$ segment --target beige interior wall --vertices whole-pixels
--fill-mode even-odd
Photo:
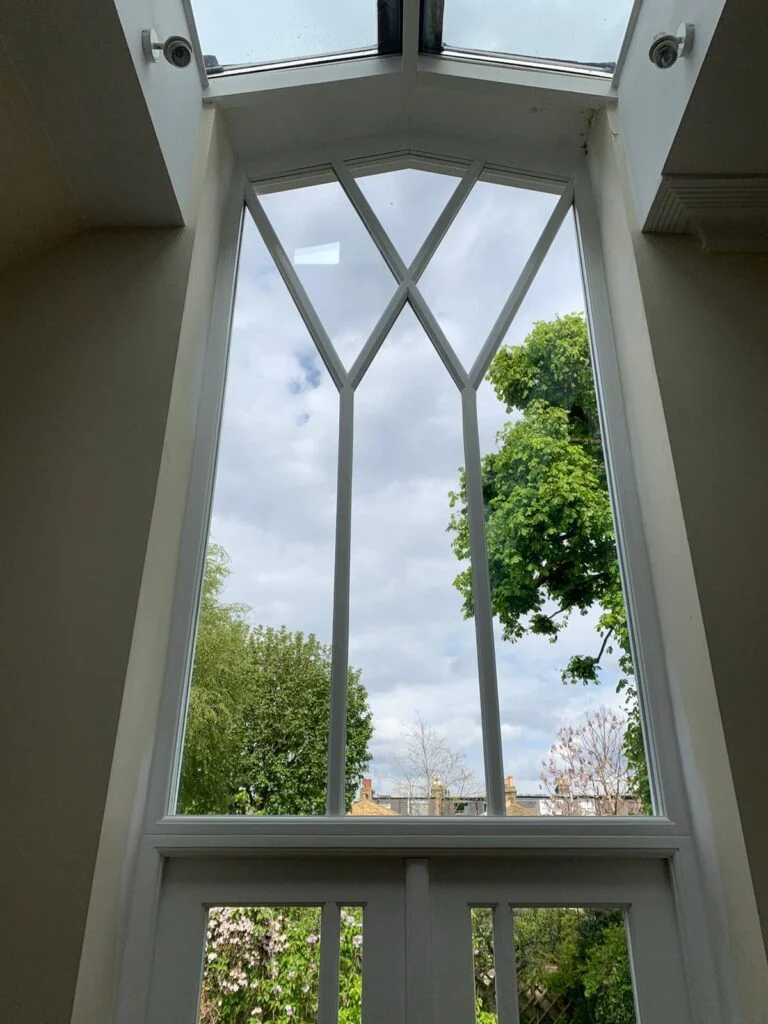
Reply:
[[[204,363],[211,339],[209,327],[225,214],[232,197],[234,160],[223,124],[208,110],[204,126],[206,138],[205,159],[198,168],[196,232],[159,473],[112,766],[92,890],[71,1024],[102,1024],[113,1019],[128,900],[157,721],[160,693],[163,682],[181,533],[190,475]]]
[[[17,1024],[45,1024],[69,1020],[156,483],[190,252],[188,233],[178,230],[88,231],[35,261],[1,284],[0,462],[5,482],[0,499],[3,706],[0,731],[5,823],[0,861],[3,931],[9,937],[1,964],[3,1016]]]
[[[728,752],[764,935],[768,943],[768,824],[765,807],[768,766],[765,759],[765,724],[768,719],[768,627],[768,361],[768,255],[708,255],[693,237],[644,236],[636,240],[635,248],[653,349]]]
[[[654,238],[640,234],[627,181],[617,118],[602,115],[594,122],[589,159],[597,194],[611,308],[634,463],[671,686],[705,885],[714,898],[711,920],[716,949],[729,951],[715,967],[726,992],[738,1005],[744,1021],[764,1020],[768,973],[758,910],[768,920],[767,838],[762,807],[766,773],[758,761],[768,698],[759,682],[768,636],[761,624],[766,560],[764,527],[768,487],[763,453],[768,422],[768,347],[765,336],[768,263],[763,256],[708,256],[692,238]]]
[[[79,230],[83,219],[46,133],[45,128],[7,54],[0,38],[0,197],[12,197],[12,202],[0,202],[0,272],[22,257],[29,257]]]
[[[85,232],[0,279],[0,471],[6,484],[1,488],[0,651],[3,709],[0,719],[0,770],[4,779],[4,826],[0,835],[0,881],[4,941],[0,969],[0,1017],[14,1024],[61,1024],[70,1020],[161,461],[179,341],[185,323],[207,320],[206,298],[189,276],[198,246],[193,225],[182,229],[104,230]],[[210,144],[210,120],[202,144]]]

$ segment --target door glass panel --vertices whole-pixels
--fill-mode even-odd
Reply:
[[[512,4],[499,0],[446,0],[443,29],[443,37],[446,47],[550,59],[565,62],[612,66],[617,59],[632,7],[632,0],[524,0]]]
[[[208,912],[199,1015],[199,1024],[248,1024],[252,1021],[315,1024],[317,1017],[319,988],[321,907],[317,906],[229,907],[212,907]]]
[[[411,310],[406,307],[356,391],[352,520],[350,662],[362,675],[373,712],[372,762],[349,812],[356,815],[412,815],[483,814],[485,794],[474,625],[462,616],[461,598],[452,581],[465,563],[456,564],[446,531],[450,511],[449,496],[463,459],[460,395]]]
[[[496,1024],[497,1018],[496,974],[493,927],[493,909],[489,907],[472,907],[471,911],[473,968],[475,983],[475,1024]]]
[[[455,190],[459,178],[452,175],[407,168],[383,173],[361,175],[356,181],[406,265],[411,263],[435,222]]]
[[[520,1024],[552,1024],[566,1022],[594,1021],[600,1024],[635,1024],[636,1018],[632,976],[623,909],[537,907],[514,909],[514,928]]]
[[[330,659],[338,433],[338,395],[252,220],[245,219],[209,540],[197,632],[177,810],[186,814],[321,814],[325,811],[330,677]]]
[[[395,290],[397,284],[337,180],[262,196],[260,200],[283,246],[345,366],[351,366]]]
[[[552,194],[479,180],[475,185],[422,277],[420,287],[448,339],[464,366],[469,369],[479,352],[559,198]]]
[[[361,906],[340,907],[340,965],[339,988],[339,1009],[338,1024],[361,1024],[362,1018],[363,954],[363,934],[364,912]]]

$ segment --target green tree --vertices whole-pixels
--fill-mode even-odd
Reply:
[[[210,545],[206,558],[178,802],[181,814],[321,814],[325,811],[330,685],[330,649],[310,634],[249,624],[246,607],[221,601],[222,589],[230,571],[228,555],[219,545]],[[372,734],[372,717],[359,669],[348,669],[346,795],[348,806],[353,800],[358,781],[370,762],[369,744]]]
[[[540,1021],[557,1019],[570,1024],[635,1024],[631,972],[622,910],[590,908],[540,907],[515,909],[514,916],[517,978],[521,1024],[536,1024]],[[478,907],[472,911],[472,928],[477,1024],[496,1024],[495,963],[493,944],[492,910]]]
[[[548,322],[537,322],[521,346],[502,346],[492,363],[487,377],[511,419],[497,434],[497,449],[482,458],[483,491],[493,611],[502,625],[504,638],[513,642],[530,633],[546,636],[554,643],[572,615],[600,607],[598,652],[573,655],[562,671],[564,683],[598,683],[602,656],[617,648],[622,675],[617,688],[627,692],[627,724],[625,748],[634,791],[646,808],[650,808],[650,791],[633,676],[628,627],[617,558],[607,478],[584,316],[575,312]],[[470,559],[465,476],[462,470],[458,491],[450,493],[452,546],[459,560]],[[463,598],[465,616],[473,615],[471,568],[465,568],[454,581]]]

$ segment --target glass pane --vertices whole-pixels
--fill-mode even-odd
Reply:
[[[544,58],[575,63],[602,64],[616,62],[632,7],[632,0],[521,0],[513,4],[494,0],[446,0],[443,28],[443,39],[447,47]]]
[[[474,187],[422,277],[420,287],[451,344],[465,367],[471,367],[541,233],[559,197],[553,195],[480,180]]]
[[[199,1024],[248,1024],[252,1022],[294,1022],[298,1024],[315,1024],[318,1010],[321,908],[309,906],[276,906],[272,907],[213,907],[208,914],[200,1005]]]
[[[491,578],[508,815],[565,814],[587,815],[652,813],[646,764],[589,351],[574,223],[570,215],[557,237],[477,396],[486,503],[486,528]],[[464,510],[452,523],[454,544],[461,555],[467,539]],[[470,576],[458,579],[467,612],[471,614]]]
[[[357,182],[403,260],[408,265],[412,262],[424,240],[455,190],[459,178],[451,175],[414,169],[401,169],[395,171],[359,176]]]
[[[191,0],[203,53],[215,55],[220,65],[256,64],[299,59],[360,49],[377,47],[377,16],[375,0],[335,0],[332,4],[320,5],[312,0],[247,0]]]
[[[473,968],[475,983],[475,1024],[496,1024],[497,1018],[496,976],[493,930],[493,910],[489,907],[476,907],[471,909]]]
[[[485,802],[474,624],[462,617],[461,598],[452,581],[460,567],[452,554],[446,528],[450,514],[449,491],[454,488],[463,457],[460,395],[409,307],[405,308],[356,393],[352,519],[350,662],[361,672],[373,712],[372,765],[351,808],[351,814],[483,814]]]
[[[338,430],[338,396],[252,221],[246,217],[240,262],[205,578],[199,616],[178,805],[180,814],[323,814],[326,795],[330,649],[335,527]]]
[[[548,1024],[589,1021],[599,1024],[635,1024],[636,1020],[631,970],[623,909],[539,907],[514,909],[514,923],[520,1024]]]
[[[338,1024],[361,1024],[362,1018],[363,954],[363,919],[364,913],[362,907],[341,907],[340,912],[340,966],[339,989],[339,1007]]]
[[[338,183],[334,181],[263,196],[261,201],[316,310],[345,365],[351,366],[395,290],[395,282],[369,235]]]

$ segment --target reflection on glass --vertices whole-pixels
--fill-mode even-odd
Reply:
[[[447,47],[501,53],[579,63],[601,64],[615,62],[618,56],[632,6],[632,0],[522,0],[512,4],[496,0],[446,0],[443,28],[443,39]]]
[[[357,356],[396,288],[395,281],[338,182],[334,181],[262,196],[261,202],[282,244],[344,364],[349,367]]]
[[[198,625],[178,803],[180,814],[320,814],[325,812],[330,656],[335,524],[338,396],[253,223],[246,217],[241,257],[209,543]],[[361,753],[353,745],[352,760]]]
[[[471,916],[473,967],[475,983],[475,1024],[496,1024],[497,1016],[496,973],[493,933],[493,909],[489,907],[475,907],[470,910]]]
[[[298,1024],[316,1024],[318,1009],[321,907],[308,906],[235,907],[212,907],[208,914],[200,1003],[199,1024],[249,1024],[254,1021],[270,1024],[289,1021]],[[340,1024],[356,1024],[351,1016],[347,1022],[340,1016]]]
[[[590,358],[573,218],[568,216],[480,389],[478,398],[488,549],[495,625],[507,814],[614,815],[652,813],[647,771]],[[467,540],[466,515],[454,520],[454,542],[461,552]],[[466,608],[472,610],[469,574],[460,581]]]
[[[452,346],[466,368],[471,367],[537,241],[557,201],[556,195],[481,181],[475,185],[422,277],[420,287]]]
[[[363,954],[363,907],[340,907],[340,926],[339,999],[338,1024],[362,1024]]]
[[[607,1024],[636,1024],[631,970],[623,911],[618,909],[539,907],[514,909],[514,927],[520,1024],[549,1024],[555,1022],[597,1021]]]
[[[361,176],[356,181],[406,265],[411,263],[456,187],[458,179],[451,175],[414,169],[400,169],[395,171]]]
[[[191,0],[203,53],[216,55],[220,65],[257,64],[298,59],[337,53],[377,46],[377,16],[375,0],[334,0],[333,4],[322,6],[310,0],[250,0]]]
[[[409,307],[405,309],[356,392],[352,518],[350,662],[361,670],[373,712],[372,764],[349,811],[356,815],[413,815],[482,814],[485,808],[474,623],[462,618],[461,599],[452,581],[461,567],[452,555],[446,529],[450,513],[449,496],[463,460],[460,396]]]

